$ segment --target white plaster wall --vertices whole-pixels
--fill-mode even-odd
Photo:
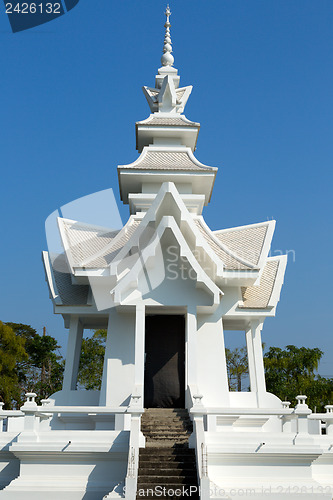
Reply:
[[[197,371],[197,382],[199,390],[204,396],[202,402],[206,407],[229,407],[229,394],[225,355],[225,350],[223,334],[223,328],[221,316],[221,306],[212,315],[197,315],[197,354],[197,360],[198,364]]]
[[[102,384],[100,399],[100,405],[104,405],[114,407],[129,405],[130,396],[133,391],[134,383],[135,341],[135,314],[127,311],[126,314],[119,313],[114,307],[110,312],[104,364]]]
[[[19,473],[20,467],[19,460],[11,453],[3,450],[1,451],[0,466],[0,489],[2,489],[6,486],[15,478],[16,478]],[[15,439],[13,438],[17,436],[11,436],[6,433],[5,432],[5,436],[1,436],[1,448],[7,447],[7,446],[11,439],[10,438]],[[6,439],[8,436],[8,442]]]
[[[57,406],[69,405],[72,406],[97,406],[99,403],[100,391],[84,390],[73,390],[67,391],[63,390],[57,392],[53,394],[49,397],[52,406],[56,405]]]
[[[22,435],[9,447],[12,454],[20,460],[20,476],[12,481],[6,489],[0,492],[0,498],[21,500],[57,500],[61,499],[76,500],[100,500],[103,496],[111,491],[124,481],[127,469],[129,440],[129,432],[124,431],[120,432],[114,431],[109,432],[97,431],[93,433],[88,431],[53,431],[38,433],[38,439],[29,440],[34,435]]]

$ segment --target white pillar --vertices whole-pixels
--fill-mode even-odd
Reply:
[[[257,393],[258,405],[260,407],[263,398],[266,392],[265,373],[264,368],[263,355],[261,333],[263,323],[257,320],[251,320],[251,333],[253,346],[254,362],[256,377],[255,375]]]
[[[247,350],[248,360],[249,375],[250,383],[250,387],[252,392],[257,392],[256,372],[254,354],[253,340],[251,326],[249,326],[245,333],[246,339]]]
[[[135,385],[139,390],[141,397],[141,406],[143,403],[143,398],[144,376],[145,354],[145,305],[141,303],[136,306],[135,333],[135,374],[134,381]]]
[[[69,335],[67,347],[66,359],[64,377],[63,386],[63,390],[69,391],[72,390],[76,390],[79,366],[83,333],[83,327],[78,316],[71,316],[70,321]]]
[[[189,307],[188,308],[186,319],[186,341],[187,345],[186,366],[186,386],[197,386],[197,345],[197,327],[196,306]]]

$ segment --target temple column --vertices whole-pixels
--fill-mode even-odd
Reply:
[[[136,307],[135,334],[135,368],[134,381],[135,387],[139,392],[140,397],[141,395],[141,404],[143,404],[143,394],[144,380],[145,358],[145,304],[138,304]]]
[[[197,385],[197,378],[196,374],[197,366],[196,339],[197,329],[196,306],[193,307],[189,307],[187,313],[186,330],[187,352],[187,360],[186,358],[187,366],[187,385]]]
[[[251,392],[257,392],[256,371],[254,356],[253,340],[251,326],[250,324],[245,332],[245,333],[247,349],[249,373],[250,385]]]
[[[192,406],[189,397],[189,393],[188,388],[191,387],[194,391],[198,391],[197,384],[197,325],[196,306],[189,306],[187,311],[186,320],[186,342],[187,346],[186,353],[186,405],[189,409]]]
[[[83,334],[83,327],[78,316],[71,316],[70,321],[69,335],[68,340],[66,358],[64,375],[63,386],[63,390],[68,391],[72,390],[76,390],[78,374],[82,340]]]
[[[256,377],[256,385],[258,404],[259,408],[261,406],[262,400],[266,393],[266,387],[264,366],[262,345],[261,332],[263,325],[263,323],[258,320],[251,320],[251,334],[253,346],[254,362]]]

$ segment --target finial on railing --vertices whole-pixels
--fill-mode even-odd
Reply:
[[[168,3],[167,8],[165,14],[167,19],[165,25],[166,31],[164,41],[163,54],[161,60],[162,66],[173,66],[174,61],[174,57],[172,55],[172,46],[170,30],[171,27],[170,20],[171,13],[170,8]]]
[[[37,394],[32,392],[29,392],[25,394],[26,400],[25,404],[36,404],[36,402],[35,400],[37,396]]]
[[[296,398],[298,402],[299,405],[306,405],[306,402],[307,396],[303,395],[298,395]]]
[[[202,402],[203,395],[199,394],[193,394],[194,405],[197,406],[197,405],[201,405],[201,400]]]

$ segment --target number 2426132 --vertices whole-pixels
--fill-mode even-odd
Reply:
[[[6,3],[5,7],[6,9],[6,13],[9,14],[17,13],[20,14],[45,14],[43,13],[50,14],[61,14],[61,3],[52,3],[50,2],[45,4],[41,3],[29,3],[24,2],[22,3]]]

